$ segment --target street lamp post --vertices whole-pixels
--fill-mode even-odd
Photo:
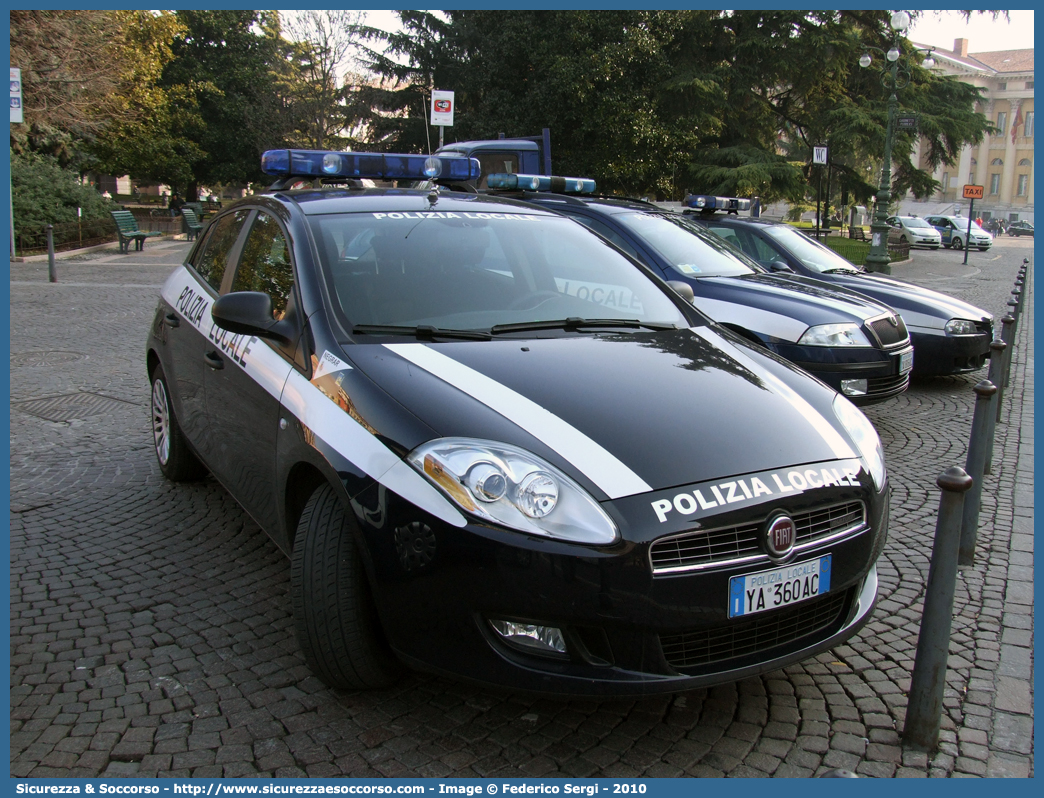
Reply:
[[[890,94],[888,101],[888,112],[883,163],[874,216],[871,226],[871,246],[865,262],[866,269],[872,272],[891,273],[887,244],[889,226],[887,221],[891,192],[891,157],[898,105],[897,92],[909,84],[911,73],[908,57],[902,55],[899,44],[903,35],[910,25],[910,15],[904,11],[897,11],[891,16],[890,25],[894,32],[891,47],[887,52],[880,48],[868,46],[859,60],[859,65],[864,68],[869,67],[872,61],[869,51],[872,50],[885,56],[885,64],[881,70],[882,85]],[[923,67],[929,68],[934,65],[930,50],[917,49],[913,52],[924,52],[928,55],[922,63]]]

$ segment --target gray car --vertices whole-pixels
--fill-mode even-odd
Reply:
[[[898,232],[898,239],[900,243],[906,243],[913,247],[926,247],[938,250],[942,245],[941,235],[937,229],[920,217],[912,216],[894,216],[887,219],[887,223]]]

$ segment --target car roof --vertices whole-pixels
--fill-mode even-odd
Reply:
[[[307,215],[368,212],[427,212],[486,213],[546,213],[516,199],[447,190],[439,191],[434,202],[430,201],[433,191],[426,189],[325,187],[318,189],[313,188],[271,191],[242,201],[247,202],[261,198],[298,207]]]
[[[635,211],[666,214],[672,213],[651,203],[635,199],[601,196],[588,196],[547,192],[512,191],[485,195],[486,196],[512,198],[530,203],[592,208],[604,214],[612,215],[629,211]]]

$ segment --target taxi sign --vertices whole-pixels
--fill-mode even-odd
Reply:
[[[963,198],[972,199],[982,199],[984,196],[984,186],[980,185],[963,185]]]

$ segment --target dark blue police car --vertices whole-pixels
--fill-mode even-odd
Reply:
[[[436,189],[360,188],[360,179],[470,178],[479,167],[468,159],[275,150],[264,156],[274,187],[222,210],[164,286],[146,346],[155,448],[162,472],[175,481],[213,474],[291,558],[291,595],[297,638],[311,669],[330,686],[361,688],[387,684],[406,665],[517,689],[572,694],[645,695],[728,681],[784,666],[844,641],[868,620],[876,599],[876,569],[888,525],[888,485],[880,442],[870,422],[847,400],[792,365],[710,321],[654,275],[579,224],[526,203]]]
[[[641,201],[593,196],[594,181],[571,178],[553,185],[550,178],[528,175],[503,174],[488,176],[489,187],[511,192],[513,196],[573,218],[606,238],[665,279],[690,285],[695,306],[719,323],[805,369],[858,404],[868,404],[893,397],[908,389],[914,351],[902,319],[891,309],[865,296],[794,275],[773,275],[743,253],[684,216]]]
[[[899,313],[907,326],[914,349],[913,374],[917,376],[949,375],[974,371],[983,367],[989,357],[994,323],[993,314],[953,297],[878,274],[870,274],[855,266],[828,247],[810,238],[789,225],[763,220],[703,212],[692,217],[738,248],[767,268],[786,268],[798,274],[858,292],[888,306]]]

